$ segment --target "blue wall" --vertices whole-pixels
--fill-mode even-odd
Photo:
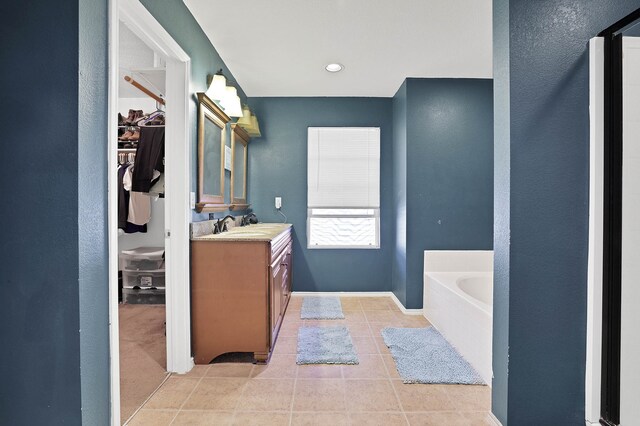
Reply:
[[[0,355],[0,424],[81,424],[80,346],[78,228],[78,98],[79,76],[78,38],[79,34],[77,1],[24,3],[2,2],[0,6],[0,61],[4,66],[0,81],[0,123],[4,132],[0,155],[4,160],[0,172],[0,216],[2,220],[0,291],[3,306],[0,310],[0,334],[3,343]]]
[[[81,394],[82,400],[82,424],[106,425],[110,416],[110,376],[109,331],[108,240],[107,193],[105,189],[107,181],[107,102],[108,60],[107,47],[108,31],[106,18],[108,1],[100,0],[80,0],[79,5],[79,90],[77,123],[78,131],[77,149],[78,153],[78,201],[77,210],[72,212],[78,218],[80,347]]]
[[[551,2],[520,0],[496,0],[494,6],[496,104],[496,164],[511,164],[496,169],[496,206],[508,204],[508,208],[496,209],[495,227],[496,275],[494,316],[503,320],[495,322],[494,371],[501,376],[493,383],[494,411],[505,425],[547,424],[584,425],[584,390],[586,327],[589,135],[588,40],[613,23],[640,7],[639,0],[600,1],[582,0],[559,0]]]
[[[225,64],[208,38],[184,3],[176,0],[141,0],[141,2],[154,17],[165,29],[191,58],[191,89],[193,94],[190,105],[191,146],[192,155],[191,190],[197,194],[197,104],[196,92],[203,92],[207,90],[207,76],[216,72],[221,68],[228,81],[235,81],[234,77]],[[228,196],[230,187],[230,171],[225,173],[225,186],[226,202],[229,202]],[[191,216],[193,221],[207,220],[210,214],[199,214],[194,211]],[[242,101],[246,102],[246,97],[239,84],[234,84]],[[226,143],[230,146],[230,126],[228,125],[226,130],[227,134]],[[223,216],[228,212],[216,213],[216,216]],[[237,210],[234,214],[238,214]]]
[[[274,196],[282,196],[283,210],[294,227],[293,290],[298,291],[391,291],[389,258],[392,254],[392,165],[391,161],[392,139],[391,98],[250,98],[249,102],[259,118],[263,137],[250,141],[248,152],[248,197],[254,211],[262,222],[282,222],[283,218],[274,210]],[[368,126],[381,128],[381,250],[307,250],[306,226],[307,210],[307,130],[308,126]]]
[[[406,130],[394,129],[398,139],[394,141],[394,154],[406,155],[406,178],[399,169],[393,175],[401,182],[395,185],[401,190],[406,179],[406,245],[402,246],[404,235],[396,236],[397,245],[395,259],[400,260],[406,255],[406,280],[402,282],[401,267],[394,266],[394,291],[400,300],[406,299],[405,306],[410,309],[421,308],[423,300],[423,250],[492,250],[493,242],[493,95],[492,81],[484,79],[422,79],[408,78],[394,99],[394,111],[401,115],[394,117],[394,125],[406,125]],[[401,202],[397,207],[401,224],[403,215]],[[394,163],[402,170],[402,159],[394,158]],[[399,231],[403,231],[402,226],[396,226]]]

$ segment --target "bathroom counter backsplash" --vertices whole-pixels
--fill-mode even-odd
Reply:
[[[217,234],[213,234],[213,228],[216,220],[210,220],[208,221],[196,222],[191,224],[191,241],[270,241],[292,226],[291,224],[275,223],[262,223],[250,225],[242,227],[237,226],[225,232]]]

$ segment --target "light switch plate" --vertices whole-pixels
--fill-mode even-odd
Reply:
[[[280,209],[282,206],[282,198],[280,197],[275,197],[275,207],[276,209]]]
[[[196,196],[195,192],[190,192],[190,207],[191,209],[195,209],[196,201]]]

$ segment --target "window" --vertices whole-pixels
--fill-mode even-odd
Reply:
[[[308,132],[308,209],[307,232],[308,248],[380,248],[379,194],[380,190],[380,128],[331,128],[309,127]]]

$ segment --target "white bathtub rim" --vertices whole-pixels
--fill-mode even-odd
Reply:
[[[449,291],[460,297],[480,310],[491,318],[493,315],[493,307],[470,295],[458,287],[458,280],[467,278],[486,277],[490,277],[493,284],[493,272],[481,271],[475,272],[425,272],[424,279],[427,280],[428,278],[433,280]],[[425,307],[422,308],[426,311]]]

